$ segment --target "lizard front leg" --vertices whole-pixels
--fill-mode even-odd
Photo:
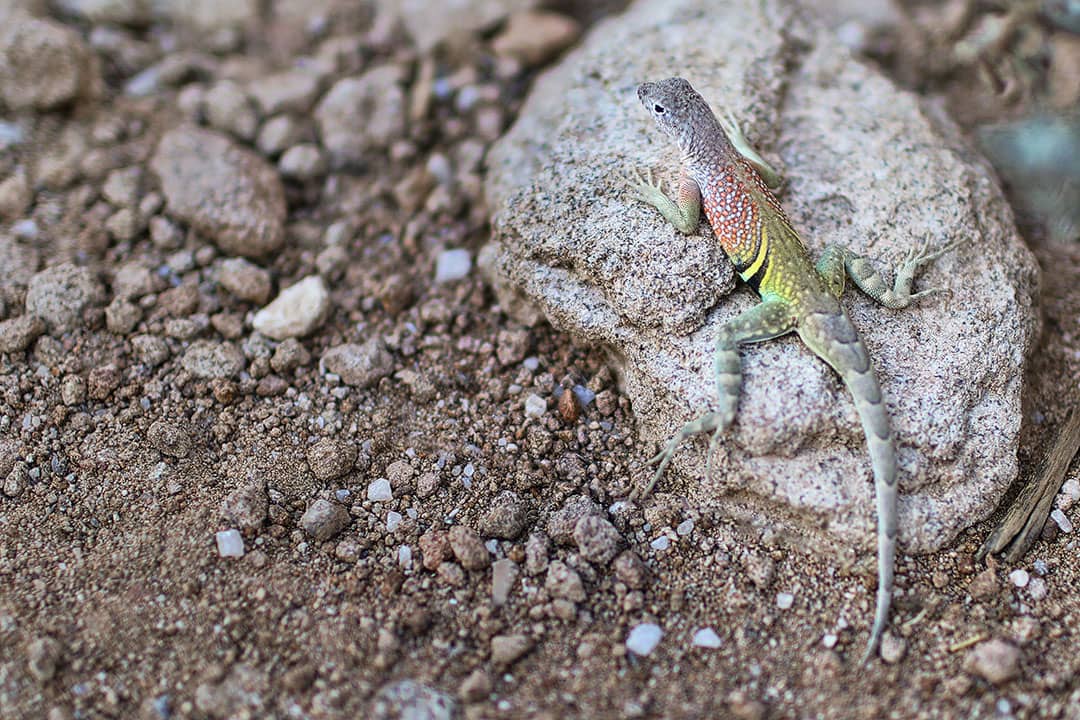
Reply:
[[[653,206],[672,224],[683,234],[692,234],[699,228],[701,211],[701,194],[697,183],[684,173],[680,179],[678,196],[673,201],[663,191],[660,181],[653,182],[651,169],[643,179],[635,170],[634,175],[626,179],[634,198]]]
[[[766,161],[753,147],[742,132],[734,115],[728,110],[723,117],[718,118],[722,128],[729,141],[738,153],[754,167],[770,189],[775,191],[780,189],[784,182],[781,174]]]
[[[911,293],[914,277],[919,268],[935,260],[958,246],[958,241],[931,253],[926,244],[920,249],[913,248],[897,269],[892,288],[887,284],[880,272],[872,266],[869,258],[857,254],[843,246],[831,245],[826,248],[817,264],[817,271],[838,298],[844,290],[845,275],[849,276],[859,289],[880,304],[891,309],[899,309],[907,307],[915,300],[941,292],[941,287]]]
[[[682,426],[666,444],[661,452],[649,460],[649,464],[660,463],[647,487],[639,494],[646,497],[661,478],[679,446],[685,439],[701,433],[712,433],[706,462],[706,475],[711,475],[711,461],[721,434],[734,421],[741,384],[741,363],[738,350],[740,345],[763,341],[783,335],[795,329],[795,318],[788,303],[777,299],[770,299],[752,307],[723,326],[718,333],[714,352],[713,375],[717,391],[717,410],[708,412]]]

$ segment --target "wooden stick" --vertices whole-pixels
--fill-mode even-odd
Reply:
[[[1031,479],[1015,500],[998,526],[991,533],[975,557],[980,561],[989,553],[998,553],[1005,551],[1004,559],[1011,563],[1023,556],[1040,535],[1049,515],[1055,498],[1063,483],[1066,471],[1080,448],[1080,410],[1074,407],[1045,456],[1036,469]]]

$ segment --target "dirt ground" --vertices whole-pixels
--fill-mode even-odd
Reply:
[[[489,230],[482,196],[483,152],[512,121],[536,73],[613,4],[557,5],[555,17],[524,16],[524,32],[498,20],[426,50],[360,3],[263,2],[252,16],[194,31],[180,17],[111,21],[73,11],[50,16],[84,45],[63,71],[77,77],[59,100],[7,98],[0,163],[0,466],[0,718],[497,718],[1080,717],[1080,552],[1077,539],[1076,462],[1043,539],[1015,566],[973,559],[995,518],[971,526],[948,551],[899,559],[893,618],[879,661],[857,666],[872,609],[874,581],[693,508],[675,494],[659,492],[640,505],[617,503],[649,477],[632,410],[600,355],[545,326],[518,325],[501,310],[474,265]],[[1076,101],[1080,88],[1050,59],[1034,76],[1005,73],[1034,41],[1053,59],[1075,50],[1077,37],[1040,17],[1013,18],[1016,32],[958,60],[955,52],[1009,4],[952,3],[861,34],[861,52],[905,85],[942,100],[965,129]],[[1022,214],[1023,230],[1043,268],[1043,335],[1029,366],[1020,466],[1029,472],[1080,393],[1080,243],[1044,233],[1038,219]],[[211,196],[225,180],[165,166],[158,142],[172,128],[208,127],[274,171],[283,193],[258,195],[268,218],[283,207],[282,243],[268,251],[207,236],[224,222],[200,206],[179,218],[168,172]],[[285,288],[316,274],[324,279],[326,309],[301,336],[277,340],[252,329],[260,309]],[[403,92],[398,114],[380,111],[392,94],[375,78],[352,123],[362,147],[330,141],[336,121],[325,99],[341,80],[386,67]],[[300,66],[313,69],[314,90],[272,80],[255,93],[257,81]],[[220,189],[238,204],[267,184]],[[16,324],[29,306],[44,308],[45,324]],[[654,623],[664,634],[654,649],[645,641]],[[39,96],[60,77],[52,65]],[[223,556],[238,539],[243,556]]]

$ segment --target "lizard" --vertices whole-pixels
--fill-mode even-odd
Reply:
[[[896,271],[893,286],[889,286],[867,258],[839,245],[829,245],[815,264],[775,195],[782,182],[780,175],[751,147],[731,114],[719,120],[702,96],[682,77],[640,84],[636,94],[661,130],[678,144],[682,157],[682,172],[674,200],[665,194],[661,182],[636,172],[626,179],[633,197],[656,208],[680,233],[695,234],[703,211],[721,247],[743,281],[757,293],[762,301],[721,327],[716,335],[713,368],[717,408],[683,425],[648,464],[660,464],[642,495],[647,495],[659,481],[681,442],[695,435],[711,432],[705,474],[711,475],[711,460],[722,434],[735,419],[741,383],[740,347],[795,332],[807,347],[836,371],[853,397],[868,445],[876,496],[878,581],[875,615],[862,663],[875,655],[888,620],[893,589],[897,531],[897,465],[894,435],[876,374],[864,344],[840,303],[847,275],[862,292],[889,309],[905,308],[916,300],[942,291],[938,288],[911,292],[916,271],[955,247],[955,243],[930,253],[927,245],[911,251]]]

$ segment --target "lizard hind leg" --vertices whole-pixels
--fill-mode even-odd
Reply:
[[[717,409],[684,424],[672,437],[658,454],[649,460],[649,464],[660,463],[650,482],[641,493],[633,493],[632,498],[647,496],[661,478],[682,441],[698,434],[711,433],[706,466],[707,477],[711,475],[712,466],[711,461],[722,433],[729,427],[735,418],[742,378],[739,345],[763,341],[783,335],[795,329],[795,316],[787,302],[772,297],[752,307],[723,326],[717,334],[713,365],[713,376],[717,392]]]

